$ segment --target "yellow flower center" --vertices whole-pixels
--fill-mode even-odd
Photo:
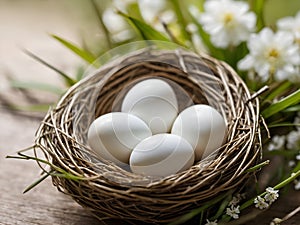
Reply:
[[[232,13],[228,12],[227,14],[226,12],[223,18],[223,21],[225,25],[225,26],[229,26],[233,24],[232,23],[234,19],[234,17]]]
[[[267,56],[269,60],[273,61],[279,58],[280,54],[278,50],[274,48],[271,48],[273,49],[269,49],[271,50],[269,51]]]

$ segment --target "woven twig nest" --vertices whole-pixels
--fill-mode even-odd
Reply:
[[[55,108],[48,113],[37,132],[36,146],[44,152],[48,161],[54,165],[52,170],[59,172],[63,170],[81,179],[73,179],[63,176],[52,176],[53,183],[61,191],[70,196],[81,205],[87,208],[100,219],[120,219],[130,221],[140,221],[152,223],[164,223],[172,221],[193,209],[203,206],[208,202],[221,196],[227,191],[241,186],[252,174],[245,171],[257,164],[261,156],[260,132],[258,123],[259,117],[259,105],[257,99],[252,99],[248,88],[231,67],[224,63],[205,55],[198,55],[181,49],[173,50],[157,50],[151,48],[134,52],[110,62],[94,73],[76,84],[64,95]],[[120,93],[135,82],[150,77],[157,77],[169,80],[181,86],[195,104],[209,104],[218,110],[223,116],[227,122],[228,132],[224,145],[213,154],[201,161],[197,162],[188,170],[163,178],[147,177],[130,172],[104,159],[98,159],[93,154],[87,144],[87,133],[89,126],[95,118],[118,108],[121,101]]]

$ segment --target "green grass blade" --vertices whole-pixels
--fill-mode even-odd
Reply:
[[[216,214],[216,215],[209,219],[212,221],[216,220],[217,219],[222,215],[224,211],[227,207],[232,198],[232,195],[228,195],[220,204],[220,206]]]
[[[177,25],[178,23],[181,29],[181,33],[185,40],[191,40],[191,34],[188,32],[187,32],[186,28],[188,24],[188,22],[185,18],[184,13],[186,13],[186,12],[182,10],[186,8],[181,4],[183,2],[179,0],[172,0],[174,1],[169,1],[172,3],[174,11],[176,15],[177,21]],[[184,1],[183,4],[185,4]]]
[[[85,73],[85,68],[83,67],[79,67],[76,72],[76,79],[79,81],[84,77]]]
[[[31,104],[27,106],[16,105],[14,104],[10,104],[6,106],[11,110],[19,111],[34,112],[47,112],[49,109],[49,104]]]
[[[257,16],[257,25],[258,31],[265,27],[264,14],[264,10],[265,0],[248,0],[251,7],[252,11],[254,11]]]
[[[269,164],[270,162],[270,160],[267,160],[250,168],[245,171],[244,173],[248,173],[256,171]]]
[[[300,112],[300,105],[298,105],[300,104],[289,107],[283,111],[288,112]]]
[[[43,181],[48,177],[50,176],[50,173],[46,173],[46,174],[37,180],[33,183],[28,186],[23,192],[24,195],[26,193],[35,187]]]
[[[279,101],[271,105],[263,111],[262,110],[262,115],[265,119],[268,118],[273,115],[291,106],[300,102],[300,89],[291,94]]]
[[[284,81],[273,87],[270,87],[270,90],[268,95],[263,99],[263,103],[271,101],[275,98],[279,96],[287,90],[292,84],[292,83],[288,81]]]
[[[95,62],[97,58],[91,53],[75,45],[75,44],[68,41],[56,35],[51,34],[51,36],[62,44],[77,55],[90,64],[96,63]],[[97,67],[99,67],[99,65],[94,65]]]
[[[31,52],[27,50],[24,50],[25,54],[26,54],[39,62],[56,72],[64,79],[66,84],[69,86],[71,86],[75,84],[76,82],[75,80],[57,68],[51,65],[41,58]]]
[[[272,124],[268,125],[269,128],[282,127],[289,127],[300,126],[300,124],[290,123],[275,123],[277,124]]]
[[[141,21],[126,14],[120,11],[118,11],[118,14],[129,20],[130,24],[139,31],[140,34],[144,40],[151,40],[170,41],[168,38],[161,33],[156,30],[149,25]]]
[[[205,210],[213,205],[214,205],[222,200],[227,197],[227,196],[232,194],[232,191],[228,191],[230,192],[224,193],[224,194],[217,197],[213,199],[208,202],[203,206],[199,208],[197,208],[184,215],[180,217],[176,220],[168,224],[169,225],[177,225],[182,224],[188,221],[194,217],[198,215]]]
[[[11,87],[16,88],[27,89],[32,90],[36,90],[48,92],[53,93],[59,95],[63,94],[64,91],[61,89],[53,85],[48,84],[44,83],[34,82],[26,82],[16,81],[12,81],[10,84]]]
[[[104,33],[105,40],[108,46],[108,49],[111,49],[113,45],[111,41],[110,33],[104,23],[102,19],[102,14],[103,14],[102,10],[97,6],[99,5],[97,5],[95,0],[90,0],[92,7],[94,10],[96,14],[100,27],[101,31],[105,32]]]

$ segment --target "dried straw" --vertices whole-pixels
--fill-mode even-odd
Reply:
[[[156,50],[148,49],[132,53],[107,64],[90,76],[86,77],[67,91],[55,108],[48,113],[38,129],[36,137],[36,151],[42,150],[48,161],[53,164],[53,171],[63,170],[81,179],[73,179],[60,176],[52,176],[53,184],[61,191],[70,196],[81,205],[91,210],[93,214],[102,219],[120,219],[133,222],[138,221],[153,223],[164,223],[172,221],[191,210],[204,205],[226,192],[239,186],[249,179],[251,173],[244,172],[257,164],[261,157],[260,131],[259,126],[259,104],[257,99],[252,99],[249,91],[245,84],[231,67],[224,63],[205,55],[199,55],[183,50]],[[86,143],[88,127],[95,118],[103,114],[119,109],[123,93],[135,82],[149,77],[157,77],[170,80],[181,86],[195,103],[210,104],[222,113],[227,122],[228,132],[225,144],[212,155],[196,164],[186,171],[163,178],[146,177],[129,172],[103,159],[97,159],[93,154]],[[184,108],[184,100],[181,108]]]

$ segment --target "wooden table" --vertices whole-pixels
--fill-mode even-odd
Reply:
[[[102,224],[95,219],[84,209],[67,196],[60,193],[53,187],[50,179],[48,179],[26,194],[22,194],[23,190],[30,184],[39,177],[40,170],[34,162],[25,161],[21,160],[5,159],[5,155],[12,155],[18,150],[29,146],[33,143],[35,131],[40,121],[17,116],[0,110],[0,209],[0,224],[11,225],[15,224],[26,225],[90,225]],[[293,191],[283,197],[273,205],[270,210],[264,212],[253,220],[247,223],[247,225],[255,224],[260,225],[269,225],[273,217],[282,217],[287,213],[300,205],[300,192]],[[289,220],[281,224],[290,225],[300,225],[300,214],[297,214]],[[118,224],[122,224],[121,220]]]

